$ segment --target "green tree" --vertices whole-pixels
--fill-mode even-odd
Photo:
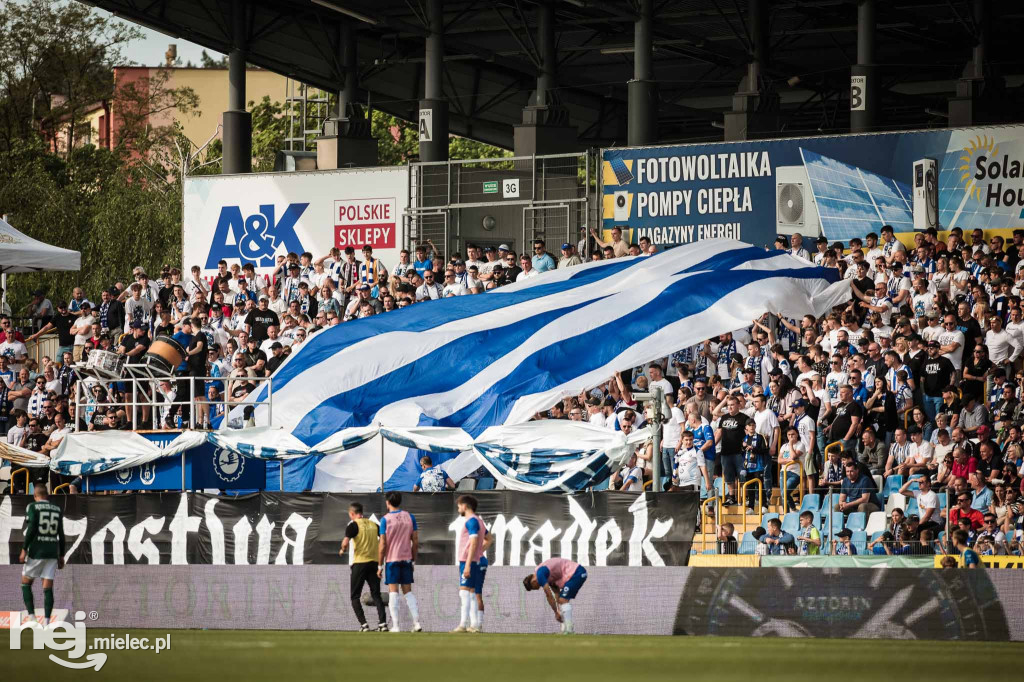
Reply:
[[[66,155],[70,155],[84,112],[95,102],[109,98],[112,92],[112,64],[124,62],[123,51],[128,42],[141,37],[139,29],[102,15],[81,3],[68,3],[51,0],[0,3],[0,147],[9,149],[16,139],[26,139],[42,128],[52,140],[59,129],[67,135]]]
[[[449,158],[453,160],[496,158],[507,158],[513,155],[511,151],[492,145],[467,138],[452,135],[449,142]]]
[[[227,55],[222,55],[220,59],[215,59],[207,53],[204,48],[201,53],[200,68],[208,69],[215,68],[224,69],[228,68],[228,59]]]

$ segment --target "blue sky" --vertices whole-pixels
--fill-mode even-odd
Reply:
[[[170,36],[145,27],[135,25],[145,36],[140,40],[134,41],[125,48],[124,52],[127,59],[140,65],[153,66],[163,64],[165,52],[170,44],[176,44],[178,56],[184,66],[190,60],[198,66],[203,48],[182,38]],[[207,48],[206,52],[214,58],[220,58],[221,54]],[[108,12],[94,8],[95,11],[105,16],[111,16]]]

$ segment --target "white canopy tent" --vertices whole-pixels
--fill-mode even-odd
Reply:
[[[0,270],[3,274],[48,271],[80,271],[81,257],[79,252],[50,245],[27,236],[14,228],[4,220],[0,218]]]
[[[77,271],[81,269],[81,252],[50,245],[27,236],[10,225],[3,216],[0,220],[0,285],[3,289],[2,303],[7,304],[7,274],[50,271]]]

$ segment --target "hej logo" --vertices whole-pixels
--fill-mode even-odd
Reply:
[[[86,626],[84,622],[86,615],[84,611],[76,611],[75,622],[70,624],[59,620],[45,627],[32,620],[23,625],[20,612],[12,612],[10,625],[9,646],[11,650],[21,650],[22,631],[27,629],[32,632],[33,649],[48,649],[58,651],[66,651],[68,659],[81,659],[87,650]],[[94,668],[98,672],[107,660],[106,653],[91,653],[81,661],[61,659],[53,654],[48,655],[51,661],[67,668],[78,669]]]
[[[300,253],[306,251],[296,233],[296,225],[309,203],[293,203],[288,205],[279,219],[275,220],[275,206],[271,204],[259,205],[259,212],[243,217],[241,206],[225,206],[221,209],[205,268],[216,269],[218,261],[235,259],[253,263],[260,268],[274,265],[275,254],[283,244],[285,251]]]

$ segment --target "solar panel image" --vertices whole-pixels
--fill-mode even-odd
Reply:
[[[854,237],[861,237],[869,231],[879,231],[883,224],[891,224],[897,232],[913,231],[913,221],[910,185],[801,148],[801,153],[815,200],[824,234],[831,240],[847,241]]]
[[[630,182],[634,177],[623,160],[615,158],[610,161],[611,168],[619,185],[624,185]]]

